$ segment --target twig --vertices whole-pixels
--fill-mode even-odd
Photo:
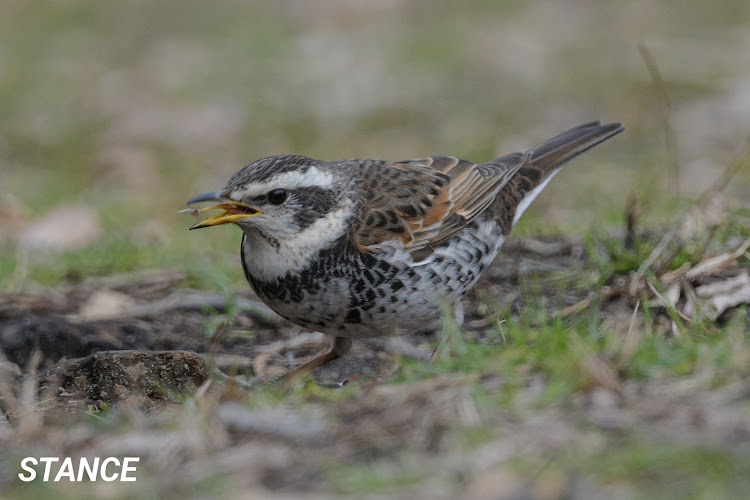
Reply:
[[[685,306],[683,307],[685,316],[691,318],[691,321],[698,321],[703,315],[701,304],[694,289],[688,280],[683,277],[680,281],[680,288],[686,300]]]
[[[262,381],[259,379],[254,379],[250,381],[246,381],[240,377],[234,377],[230,376],[218,369],[219,368],[214,367],[211,371],[211,375],[217,379],[225,383],[235,384],[241,388],[247,390],[252,389],[258,387],[258,383]]]
[[[120,289],[127,288],[150,288],[165,289],[175,285],[186,280],[186,276],[185,272],[178,269],[156,269],[135,272],[118,274],[107,276],[88,278],[76,287]]]
[[[622,347],[622,355],[626,360],[630,360],[635,352],[639,343],[640,335],[635,334],[637,331],[635,327],[637,322],[637,315],[641,302],[642,301],[638,300],[631,316],[629,326],[624,339]]]
[[[323,333],[317,332],[309,332],[307,333],[301,333],[287,340],[282,340],[266,345],[258,347],[258,352],[264,353],[267,352],[279,353],[291,350],[300,350],[304,348],[319,348],[322,344],[326,342],[326,337]]]
[[[93,319],[83,318],[76,314],[70,315],[68,319],[73,322],[82,323],[105,320],[150,317],[162,315],[169,312],[178,311],[198,311],[208,308],[225,311],[229,305],[228,300],[224,295],[209,293],[194,292],[186,294],[181,292],[176,292],[166,298],[149,304],[134,307],[130,310],[107,317],[98,316]],[[247,311],[267,321],[279,321],[278,315],[266,305],[261,302],[243,297],[235,296],[229,302],[238,309]]]
[[[561,318],[564,318],[574,314],[576,314],[584,310],[592,303],[595,296],[593,294],[588,296],[580,301],[564,308],[558,313],[554,316]]]
[[[672,106],[666,84],[651,53],[644,43],[640,42],[638,48],[649,72],[655,87],[659,95],[659,99],[663,110],[663,114],[669,178],[670,189],[673,195],[678,193],[680,189],[679,174],[679,168],[677,158],[676,137],[672,123]]]
[[[674,314],[683,320],[690,323],[693,320],[682,313],[678,310],[667,300],[663,296],[653,285],[650,280],[646,280],[646,284],[654,295],[663,305],[667,311]],[[674,327],[673,331],[676,337],[681,338],[681,333],[678,327]],[[673,324],[677,324],[674,321],[673,319]]]
[[[664,251],[673,238],[677,235],[675,230],[671,230],[667,232],[659,243],[652,251],[647,258],[641,265],[638,270],[638,274],[643,274],[646,270],[650,268],[656,260]]]
[[[597,298],[604,300],[611,300],[618,297],[627,291],[629,285],[610,286],[606,286],[601,289],[598,294],[592,294],[578,302],[572,305],[566,307],[552,317],[559,318],[564,318],[582,311],[584,310]]]
[[[747,238],[734,252],[719,255],[703,261],[686,272],[685,277],[689,280],[693,280],[703,275],[714,274],[730,265],[744,255],[750,246],[750,238]]]

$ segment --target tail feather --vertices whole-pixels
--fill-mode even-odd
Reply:
[[[603,124],[598,121],[586,123],[566,131],[548,140],[527,152],[525,162],[498,194],[492,208],[495,219],[500,223],[506,235],[532,202],[564,165],[584,152],[624,130],[620,123]]]
[[[598,121],[593,121],[579,126],[562,133],[546,141],[528,152],[531,157],[532,164],[544,172],[550,172],[564,165],[571,160],[600,143],[621,132],[625,128],[619,123],[612,123],[603,125]]]

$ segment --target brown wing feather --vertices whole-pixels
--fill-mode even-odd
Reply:
[[[353,226],[353,236],[362,250],[366,251],[368,246],[399,239],[407,251],[421,254],[420,250],[441,244],[485,211],[490,218],[498,222],[505,233],[509,232],[516,218],[516,211],[522,212],[555,173],[569,161],[597,144],[622,131],[620,123],[605,124],[589,122],[557,135],[525,153],[513,153],[479,165],[453,157],[434,157],[394,163],[369,161],[361,165],[367,167],[366,180],[362,187],[367,202],[361,208],[360,224]]]
[[[362,208],[361,224],[353,231],[361,248],[387,241],[400,239],[408,252],[415,252],[428,246],[434,247],[446,240],[485,210],[490,205],[501,188],[523,163],[523,155],[509,155],[485,164],[477,164],[451,157],[434,157],[395,163],[383,163],[369,171],[369,185],[363,186],[368,192],[368,201]]]

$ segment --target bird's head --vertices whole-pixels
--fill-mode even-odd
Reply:
[[[230,223],[238,224],[246,234],[258,234],[270,236],[277,240],[297,237],[315,224],[333,216],[347,218],[349,214],[341,209],[347,204],[341,196],[342,190],[340,172],[323,162],[300,156],[288,155],[278,155],[258,160],[235,173],[224,188],[196,196],[189,200],[188,204],[218,200],[218,204],[201,209],[201,213],[210,209],[223,211],[194,225],[191,230]]]

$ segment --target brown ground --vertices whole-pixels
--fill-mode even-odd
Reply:
[[[116,363],[138,356],[143,364],[143,351],[190,351],[225,371],[253,375],[260,371],[262,375],[276,374],[324,348],[330,340],[317,332],[306,332],[277,316],[256,298],[249,288],[231,297],[180,288],[186,277],[178,271],[155,271],[131,275],[89,280],[58,290],[0,296],[0,347],[9,361],[20,367],[28,367],[34,353],[40,354],[38,371],[49,374],[64,374],[68,379],[76,377],[70,371],[80,369],[93,379],[91,385],[109,388],[113,382],[102,380],[112,374],[110,365],[101,361],[106,358]],[[489,317],[494,312],[482,306],[482,297],[494,297],[495,310],[509,310],[517,313],[522,305],[519,277],[525,276],[539,277],[578,273],[584,265],[581,245],[564,241],[517,240],[508,244],[499,258],[465,299],[466,323],[477,340],[494,327]],[[317,379],[332,382],[354,376],[388,377],[394,369],[394,359],[386,351],[399,350],[418,357],[430,357],[429,343],[436,339],[435,332],[424,332],[405,339],[370,339],[356,343],[352,353],[316,372]],[[541,287],[543,298],[551,310],[576,303],[589,293],[585,290],[560,292],[560,286]],[[120,399],[109,390],[103,398],[89,388],[87,403],[98,405]],[[226,315],[228,302],[233,302],[232,309],[240,311],[235,315]],[[211,317],[215,319],[213,335],[208,330]],[[177,380],[167,385],[177,388]],[[168,363],[184,362],[175,358]]]
[[[402,468],[433,479],[399,489],[399,495],[483,498],[500,494],[553,498],[609,494],[611,487],[593,483],[586,477],[541,474],[533,480],[517,477],[502,464],[517,453],[538,458],[573,447],[594,451],[623,436],[701,436],[701,442],[750,447],[750,423],[744,410],[731,404],[750,396],[750,380],[717,390],[699,391],[683,382],[649,384],[636,381],[622,382],[593,357],[588,367],[598,386],[563,405],[536,408],[534,402],[545,383],[541,374],[523,374],[529,401],[484,418],[482,424],[504,428],[503,435],[468,451],[452,442],[453,431],[480,423],[471,394],[479,387],[491,394],[500,394],[506,381],[498,374],[450,373],[408,384],[389,384],[397,369],[398,353],[429,359],[437,338],[435,334],[417,334],[400,341],[360,341],[348,356],[319,370],[314,378],[325,387],[360,378],[352,398],[312,390],[302,405],[286,404],[278,393],[253,387],[253,375],[273,376],[324,348],[327,338],[301,329],[275,316],[246,290],[230,298],[180,287],[186,277],[174,270],[83,281],[60,290],[0,296],[0,347],[7,359],[1,363],[0,392],[7,422],[0,421],[0,443],[14,455],[139,456],[148,477],[137,484],[138,491],[169,495],[208,490],[212,496],[240,491],[268,495],[272,492],[346,490],[349,479],[329,475],[344,463],[358,464],[390,478]],[[553,314],[569,314],[585,306],[593,285],[585,282],[591,268],[580,244],[562,240],[513,240],[466,299],[466,331],[477,340],[494,331],[494,313],[502,310],[516,316],[531,295]],[[615,279],[601,293],[605,320],[627,324],[636,301],[626,290],[636,285],[624,278]],[[93,411],[108,410],[102,428],[79,422]],[[15,480],[14,462],[0,469],[0,491]],[[97,483],[97,493],[118,494],[117,485]],[[39,393],[34,388],[34,365],[41,381]],[[76,485],[64,485],[75,497]],[[222,476],[221,488],[211,481]]]

